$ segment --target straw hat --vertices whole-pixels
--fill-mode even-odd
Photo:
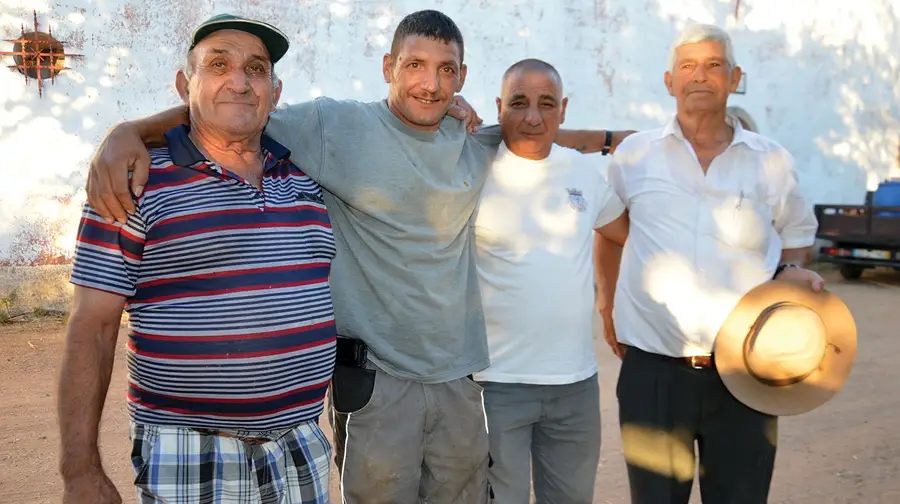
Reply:
[[[756,287],[743,297],[721,327],[715,342],[715,364],[725,386],[739,401],[760,412],[781,416],[802,414],[824,404],[842,388],[851,371],[857,348],[857,331],[851,312],[840,299],[828,291],[814,292],[805,284],[773,280]]]

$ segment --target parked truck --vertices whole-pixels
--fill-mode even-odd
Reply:
[[[875,191],[868,193],[865,204],[861,205],[839,205],[825,204],[815,205],[815,213],[818,220],[817,238],[828,241],[827,245],[820,247],[818,260],[838,265],[843,278],[850,280],[858,279],[866,269],[878,267],[890,267],[900,271],[900,179],[893,179],[882,182]]]

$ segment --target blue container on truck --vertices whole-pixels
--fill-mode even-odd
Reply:
[[[872,206],[900,207],[900,180],[891,180],[880,183],[873,196],[872,201]],[[900,211],[880,211],[875,215],[882,216],[891,216],[900,217]]]

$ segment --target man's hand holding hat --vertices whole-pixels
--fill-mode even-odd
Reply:
[[[820,292],[824,287],[825,280],[817,273],[811,270],[794,266],[789,266],[782,269],[776,274],[775,279],[789,281],[807,285],[815,292]]]

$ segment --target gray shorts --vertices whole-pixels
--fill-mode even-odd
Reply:
[[[489,444],[483,404],[481,386],[468,378],[437,384],[424,384],[394,377],[370,364],[367,369],[338,366],[330,392],[332,409],[330,418],[334,434],[335,461],[341,476],[341,491],[343,504],[402,504],[424,502],[431,504],[486,504],[489,500],[488,480]],[[335,403],[334,386],[349,393]]]
[[[532,470],[535,501],[539,504],[592,504],[601,442],[601,433],[598,378],[596,374],[587,380],[565,385],[542,385],[483,382],[484,394],[490,437],[490,452],[494,463],[489,470],[489,479],[494,495],[493,504],[528,504],[530,500]]]

